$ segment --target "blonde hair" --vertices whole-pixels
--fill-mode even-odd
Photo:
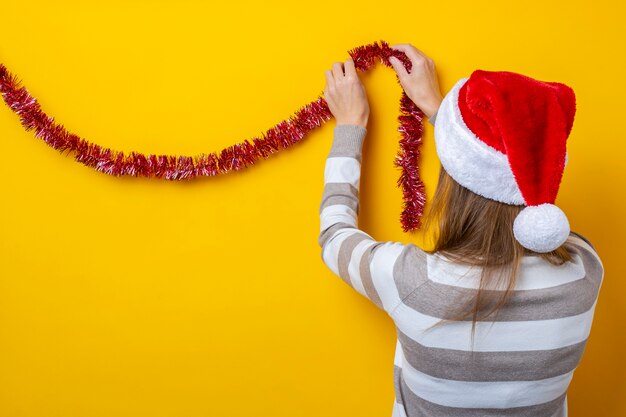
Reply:
[[[510,205],[483,197],[458,184],[445,170],[442,165],[435,194],[424,220],[424,230],[430,230],[433,223],[439,227],[434,228],[434,248],[427,252],[431,254],[439,254],[458,263],[482,268],[479,287],[474,298],[453,303],[457,307],[432,327],[448,322],[472,318],[472,331],[471,338],[473,347],[476,322],[485,320],[493,314],[494,318],[510,297],[515,286],[520,263],[524,256],[539,256],[554,265],[560,265],[572,259],[571,255],[564,245],[549,253],[537,253],[524,248],[515,238],[513,232],[513,223],[517,214],[526,206],[522,205]]]

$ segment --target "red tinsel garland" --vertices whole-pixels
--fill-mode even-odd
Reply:
[[[162,178],[173,180],[191,179],[200,176],[213,176],[252,165],[258,160],[297,143],[310,131],[331,119],[332,115],[322,94],[317,99],[302,107],[292,116],[269,129],[261,136],[232,145],[218,152],[193,156],[147,155],[136,152],[125,153],[91,143],[68,131],[42,111],[39,104],[7,69],[4,65],[0,64],[0,91],[6,104],[20,117],[21,123],[27,131],[35,130],[35,137],[42,139],[51,147],[61,152],[67,150],[75,153],[75,160],[104,173],[115,176],[127,175]],[[401,132],[400,149],[394,163],[402,172],[396,184],[403,190],[404,205],[400,220],[404,232],[419,229],[425,203],[424,184],[420,178],[418,162],[422,140],[424,114],[403,91],[400,101],[399,130]],[[385,40],[354,48],[348,52],[355,64],[356,70],[367,71],[378,61],[391,68],[388,58],[393,55],[404,63],[407,70],[411,70],[411,63],[404,53],[391,49]]]

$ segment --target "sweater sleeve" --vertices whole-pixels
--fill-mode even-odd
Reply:
[[[435,125],[435,122],[438,110],[428,119],[431,124],[434,125]]]
[[[358,228],[357,219],[359,208],[359,198],[362,146],[367,129],[359,125],[337,125],[334,129],[334,137],[330,152],[326,160],[324,174],[324,186],[321,204],[319,209],[320,219],[320,231],[318,242],[322,249],[321,258],[331,271],[352,288],[371,301],[390,315],[401,302],[393,273],[393,267],[406,245],[398,242],[379,242]]]

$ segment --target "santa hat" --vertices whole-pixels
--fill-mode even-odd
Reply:
[[[442,165],[449,175],[462,186],[486,198],[513,205],[526,205],[516,218],[513,227],[514,235],[521,245],[535,252],[549,252],[559,247],[569,237],[570,227],[566,215],[554,204],[567,160],[566,141],[572,128],[575,112],[575,94],[571,87],[561,83],[541,81],[514,72],[475,70],[469,77],[460,79],[445,96],[437,112],[434,132],[437,152]]]

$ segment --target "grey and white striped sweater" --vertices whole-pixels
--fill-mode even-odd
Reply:
[[[376,240],[357,227],[362,146],[367,129],[358,125],[336,125],[331,149],[325,164],[324,188],[320,210],[320,228],[319,243],[322,248],[322,259],[331,271],[389,315],[395,323],[397,336],[393,373],[395,395],[391,417],[493,417],[497,416],[534,417],[567,417],[567,391],[575,369],[581,360],[590,331],[596,304],[604,274],[603,265],[593,246],[582,236],[572,231],[565,244],[574,256],[572,261],[560,266],[554,266],[536,256],[524,256],[512,298],[493,321],[477,322],[473,356],[470,350],[471,321],[458,321],[424,331],[439,320],[459,297],[471,297],[476,292],[479,271],[453,262],[438,254],[429,254],[413,244]]]

